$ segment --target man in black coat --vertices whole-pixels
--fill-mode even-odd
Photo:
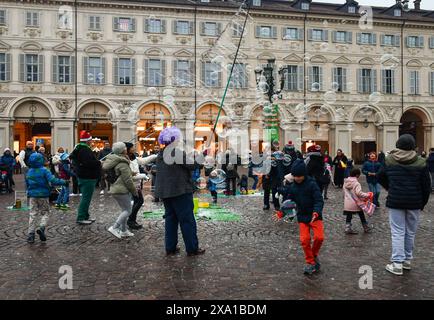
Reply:
[[[240,164],[241,160],[239,156],[235,154],[233,150],[229,149],[226,154],[225,157],[225,162],[222,166],[222,170],[226,173],[226,194],[235,196],[236,195],[236,191],[237,179],[239,178],[238,171],[238,164]]]
[[[431,181],[429,172],[425,159],[417,155],[415,138],[408,134],[404,134],[398,140],[396,144],[396,149],[392,150],[386,158],[385,163],[378,174],[378,181],[388,192],[386,206],[389,210],[389,216],[392,238],[392,263],[386,266],[386,270],[394,274],[399,275],[403,275],[403,269],[410,270],[413,257],[413,253],[414,241],[418,225],[420,213],[424,208],[428,202],[431,190]]]
[[[308,153],[306,155],[305,164],[306,162],[307,175],[313,177],[316,182],[322,194],[324,186],[324,177],[325,171],[324,158],[321,153],[321,145],[312,145],[307,149]]]
[[[431,148],[430,151],[429,156],[427,160],[427,164],[431,175],[432,187],[432,191],[434,191],[434,148]]]

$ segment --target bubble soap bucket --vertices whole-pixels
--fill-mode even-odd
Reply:
[[[199,198],[193,198],[194,207],[193,212],[195,214],[199,213],[198,212],[199,206]]]

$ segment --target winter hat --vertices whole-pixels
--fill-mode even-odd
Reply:
[[[4,152],[10,151],[8,152],[11,152],[10,148],[6,148],[5,147]]]
[[[401,135],[396,143],[396,148],[408,151],[417,149],[416,148],[416,142],[413,136],[409,134],[405,134]]]
[[[306,175],[306,166],[303,160],[301,159],[297,159],[293,164],[291,170],[291,174],[295,177],[307,176]]]
[[[307,150],[309,152],[320,152],[321,150],[321,146],[319,145],[314,145],[310,146]]]
[[[126,146],[124,142],[115,142],[112,147],[112,151],[113,153],[118,155],[122,154],[123,151],[126,150]]]
[[[92,140],[92,137],[90,133],[84,130],[80,132],[80,141],[83,142],[89,141]]]
[[[181,135],[181,131],[176,127],[166,127],[160,134],[158,138],[158,142],[163,145],[167,145],[166,146],[170,144],[176,140],[180,139],[182,134]]]
[[[287,146],[291,147],[295,145],[293,143],[290,139],[287,144]]]
[[[133,147],[135,145],[132,143],[128,142],[124,142],[124,143],[126,146],[127,150]]]

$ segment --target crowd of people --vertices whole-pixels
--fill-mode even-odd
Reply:
[[[411,268],[415,235],[421,210],[426,206],[434,183],[434,148],[427,158],[417,155],[415,139],[410,135],[402,135],[389,154],[370,152],[361,168],[356,168],[340,148],[333,158],[317,144],[309,146],[303,155],[290,140],[280,151],[278,143],[273,143],[269,152],[256,164],[251,157],[247,168],[230,149],[225,155],[220,168],[225,174],[224,189],[227,196],[245,194],[262,186],[263,192],[263,210],[270,210],[270,199],[275,210],[274,219],[282,219],[286,214],[281,204],[290,200],[296,205],[301,245],[304,251],[306,265],[303,272],[308,275],[320,271],[319,253],[325,238],[323,219],[324,201],[328,199],[329,184],[342,191],[345,221],[345,235],[358,234],[352,223],[353,216],[359,216],[364,233],[371,233],[372,229],[366,217],[381,206],[379,201],[381,186],[388,191],[386,205],[388,209],[392,239],[392,263],[386,266],[387,271],[399,275]],[[25,176],[26,187],[31,206],[27,242],[35,243],[35,232],[42,241],[46,241],[45,229],[47,225],[51,199],[56,209],[69,210],[69,196],[80,194],[76,222],[81,225],[91,225],[96,219],[89,210],[95,188],[99,184],[101,194],[107,192],[114,198],[120,209],[118,217],[107,230],[118,239],[135,236],[131,231],[143,228],[137,221],[137,215],[144,202],[143,185],[152,179],[154,201],[162,201],[165,211],[165,247],[167,255],[179,254],[178,239],[178,227],[180,227],[188,256],[199,255],[206,251],[199,246],[196,222],[193,211],[193,193],[199,189],[196,181],[202,180],[202,169],[208,178],[205,185],[211,194],[213,202],[217,203],[219,187],[215,181],[218,165],[212,167],[197,163],[194,157],[177,146],[181,133],[175,126],[163,129],[158,139],[160,147],[154,154],[143,157],[138,156],[133,143],[127,142],[115,142],[112,147],[107,143],[97,154],[91,150],[92,135],[86,131],[80,132],[80,142],[69,155],[61,147],[51,159],[46,156],[43,149],[34,150],[32,142],[27,142],[17,159]],[[7,188],[11,191],[14,184],[13,171],[17,161],[7,148],[0,160],[0,164],[7,167]],[[174,163],[165,162],[165,152],[169,144],[172,155],[179,152],[184,156],[175,158]],[[370,191],[364,192],[359,180],[364,175]],[[247,174],[239,175],[240,164],[248,170]],[[69,185],[71,180],[74,187],[71,194]],[[269,164],[269,170],[264,171],[265,163]],[[40,222],[38,227],[36,221],[39,217]],[[249,178],[253,181],[251,188]]]

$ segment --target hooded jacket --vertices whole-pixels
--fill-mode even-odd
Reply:
[[[42,154],[37,153],[33,153],[30,157],[28,161],[30,168],[26,175],[25,179],[27,192],[28,197],[33,198],[48,198],[50,194],[51,185],[66,185],[66,181],[59,179],[52,175],[50,171],[44,167],[44,158]]]
[[[354,197],[363,200],[369,197],[369,194],[367,193],[362,192],[362,190],[361,185],[356,177],[349,177],[344,180],[343,191],[344,189],[344,211],[357,212],[361,211],[360,207],[357,205],[353,198]]]
[[[130,167],[130,160],[124,156],[115,154],[109,154],[106,158],[103,164],[103,170],[109,170],[114,169],[117,178],[114,184],[110,186],[109,194],[126,194],[130,193],[134,196],[138,195],[135,185],[134,186],[132,171]]]
[[[133,179],[136,187],[140,186],[142,179],[146,179],[147,175],[143,174],[140,173],[140,166],[145,166],[149,164],[154,161],[157,157],[157,155],[152,155],[144,158],[134,157],[134,159],[130,159],[130,168],[132,172],[133,176]]]
[[[431,180],[428,168],[425,159],[417,155],[416,151],[408,151],[394,148],[386,158],[385,164],[380,171],[377,177],[379,182],[388,192],[386,204],[387,208],[416,210],[419,209],[423,210],[429,199],[431,191]]]
[[[8,173],[12,173],[16,162],[15,158],[10,154],[10,150],[8,155],[6,152],[6,150],[3,155],[3,156],[0,157],[0,168],[4,168]]]
[[[79,143],[74,149],[70,155],[70,159],[72,160],[74,170],[78,178],[85,179],[97,179],[100,177],[101,167],[101,162],[96,159],[95,155],[90,148],[86,143]]]
[[[324,159],[320,152],[311,152],[306,155],[305,164],[306,162],[307,175],[308,175],[314,178],[317,182],[320,187],[323,184],[322,179],[324,175],[325,170],[324,165]]]

